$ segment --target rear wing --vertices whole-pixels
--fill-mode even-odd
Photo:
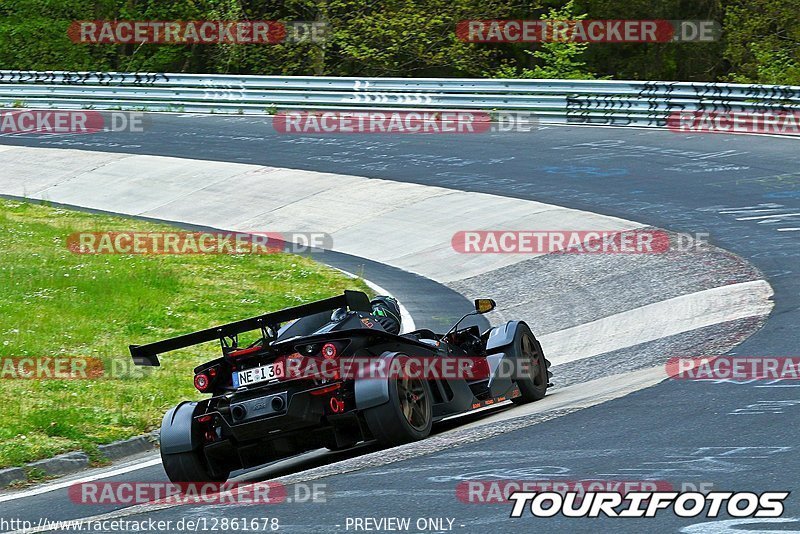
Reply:
[[[225,344],[225,338],[233,338],[241,333],[259,329],[277,331],[281,323],[330,310],[345,308],[355,311],[371,312],[372,310],[368,296],[363,292],[345,290],[342,295],[241,320],[144,345],[130,345],[129,347],[134,363],[141,366],[160,366],[158,355],[167,352],[211,341],[218,340]]]

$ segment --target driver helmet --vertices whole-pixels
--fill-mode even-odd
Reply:
[[[372,310],[372,314],[385,331],[394,334],[399,334],[401,329],[402,322],[400,308],[397,300],[392,297],[386,296],[378,296],[371,300]]]

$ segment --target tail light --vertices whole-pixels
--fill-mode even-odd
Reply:
[[[332,343],[325,343],[321,349],[321,353],[324,359],[335,359],[337,355],[337,347]]]
[[[210,391],[215,383],[221,380],[224,380],[226,374],[222,368],[218,364],[208,367],[199,370],[195,368],[194,385],[197,390],[203,393]],[[230,376],[228,380],[230,383]]]
[[[204,393],[208,391],[211,385],[211,380],[205,373],[200,373],[194,376],[194,385],[199,392]]]

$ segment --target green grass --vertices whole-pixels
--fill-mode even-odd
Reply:
[[[341,293],[345,288],[368,291],[362,281],[346,278],[341,273],[302,257],[286,254],[246,255],[100,255],[74,254],[67,249],[67,235],[80,231],[145,231],[170,230],[168,226],[0,199],[0,319],[0,359],[19,357],[93,357],[102,359],[106,370],[129,364],[128,344],[141,344]],[[0,467],[18,465],[67,451],[84,450],[96,457],[96,446],[157,429],[164,411],[181,400],[201,397],[192,385],[193,367],[220,354],[218,344],[210,343],[162,356],[162,366],[121,377],[109,376],[88,380],[42,380],[0,379],[3,407],[0,411]]]

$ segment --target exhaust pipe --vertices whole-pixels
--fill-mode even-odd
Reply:
[[[247,411],[245,407],[241,405],[234,405],[231,409],[231,414],[234,420],[241,420],[245,418],[247,414]]]

